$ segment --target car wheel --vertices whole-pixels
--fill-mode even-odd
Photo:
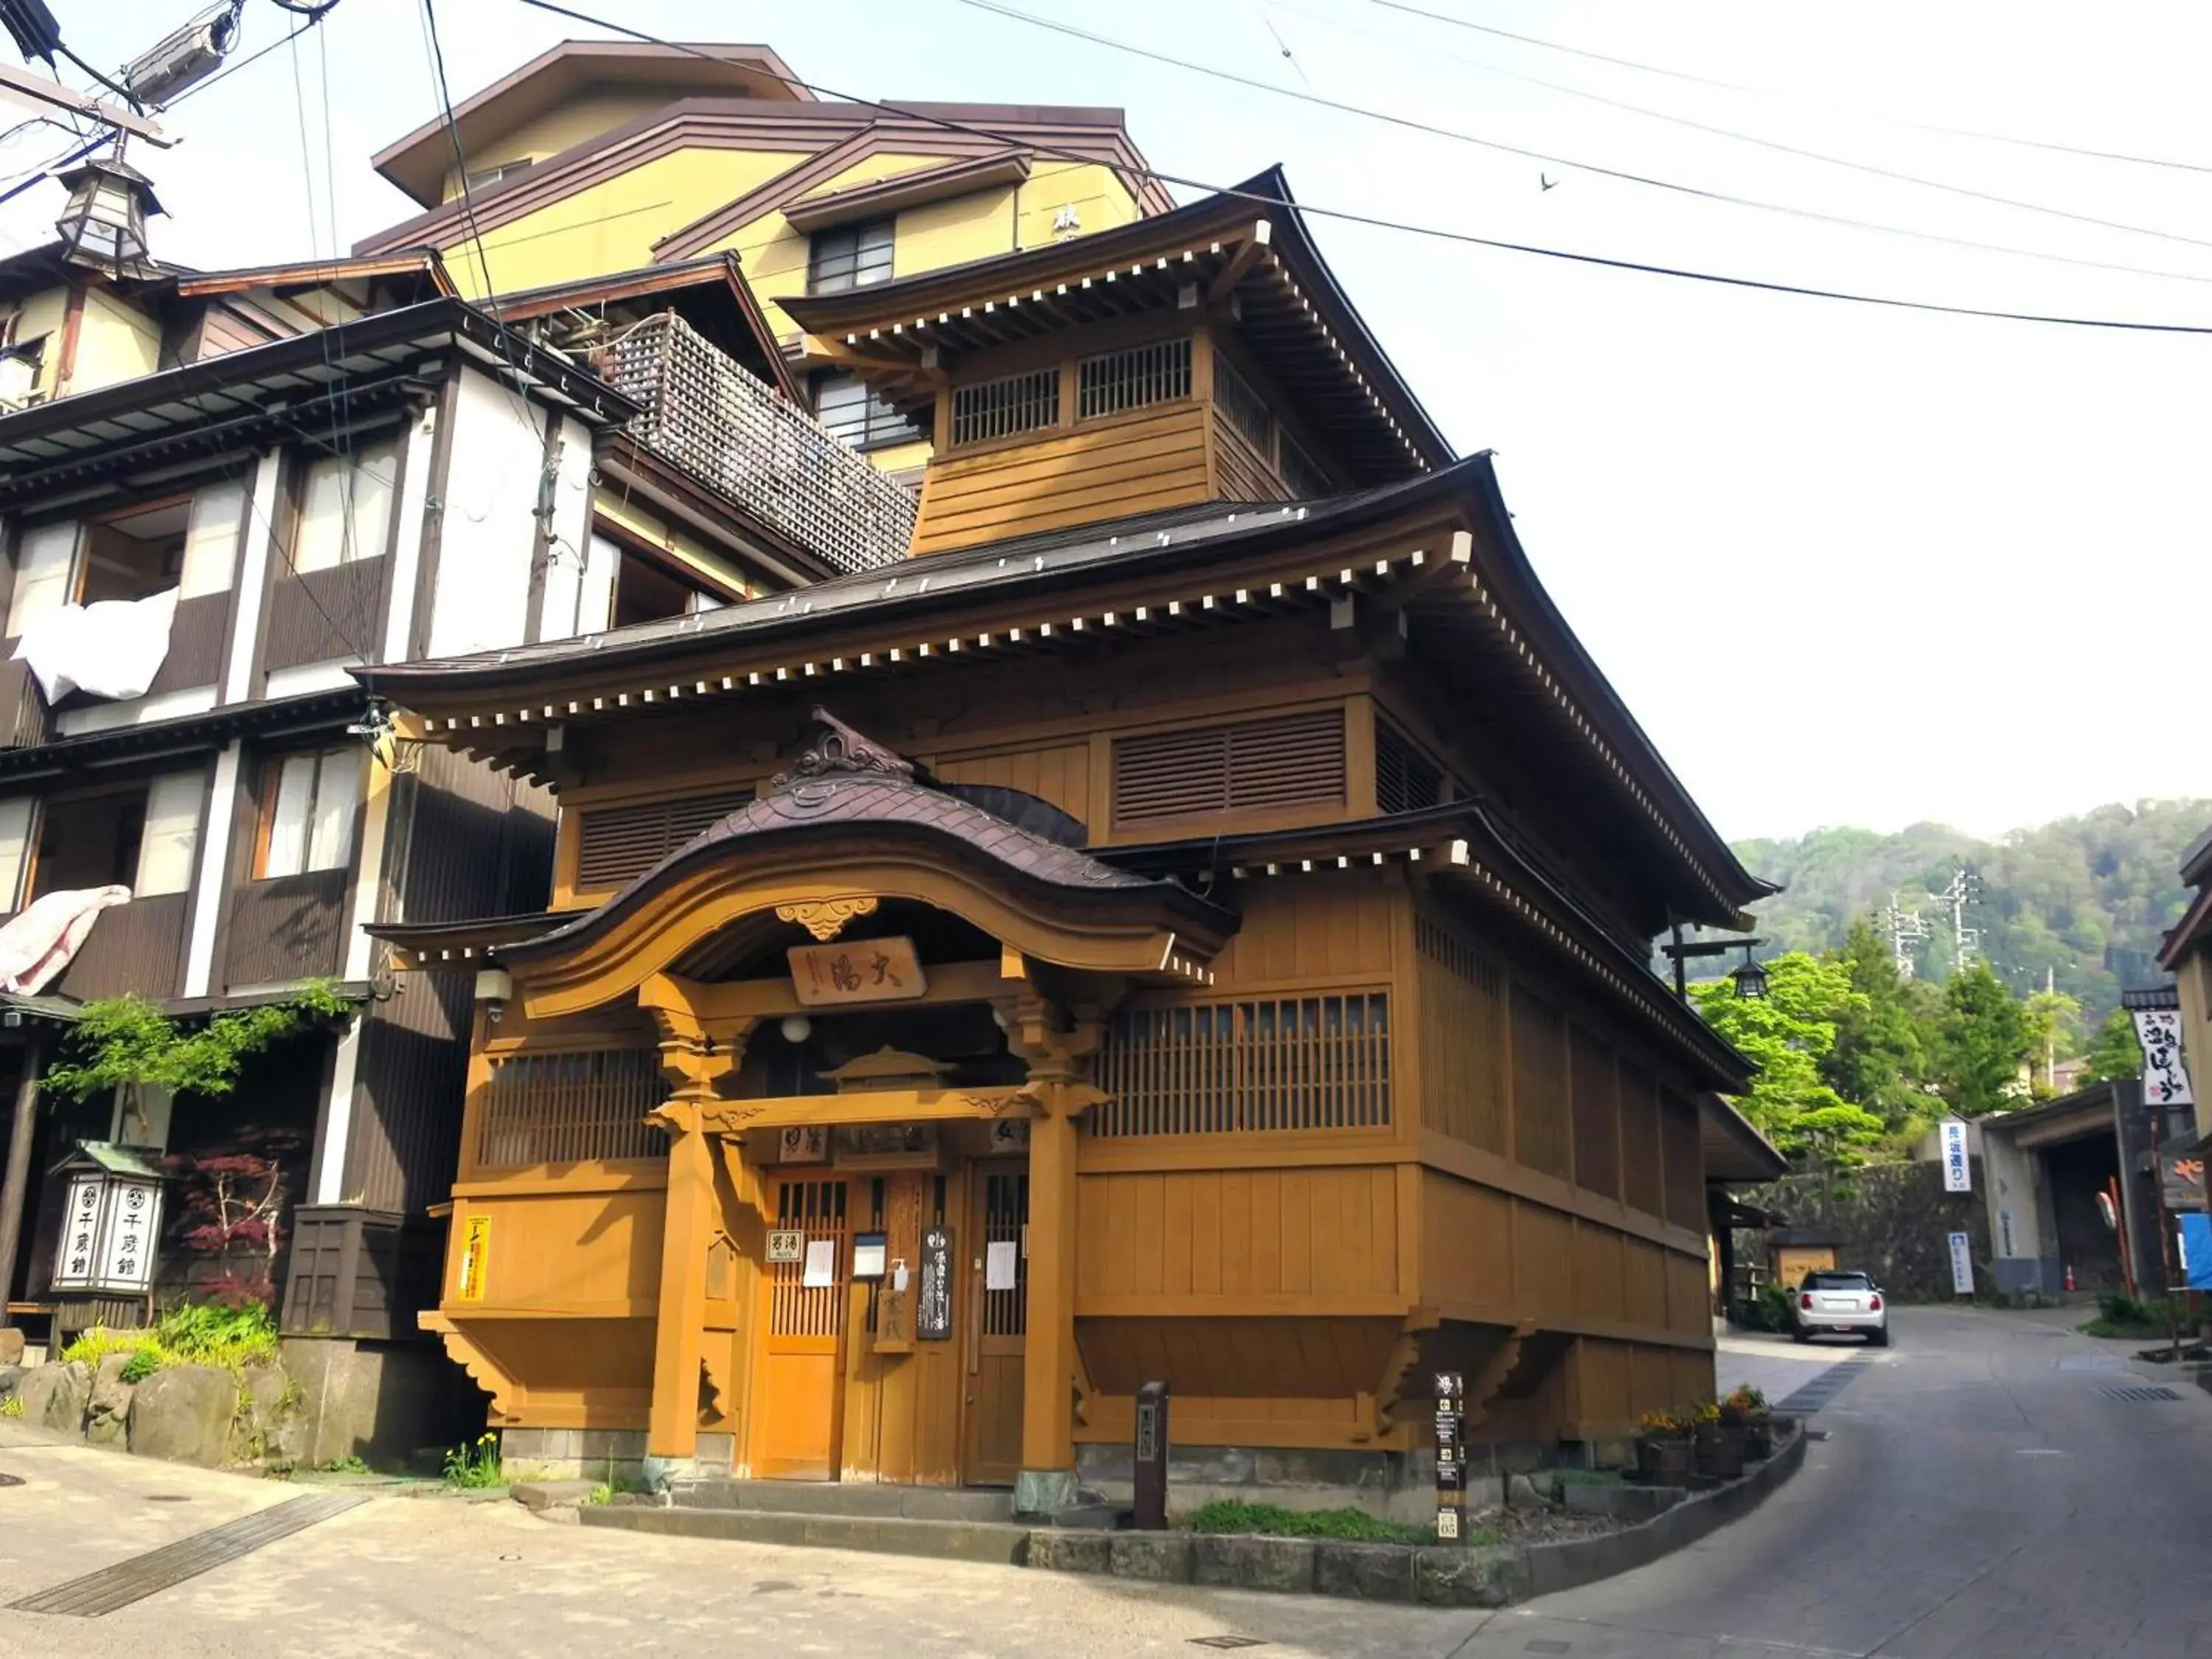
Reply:
[[[1886,1347],[1889,1346],[1889,1332],[1884,1328],[1869,1333],[1867,1339],[1869,1346],[1879,1347]]]

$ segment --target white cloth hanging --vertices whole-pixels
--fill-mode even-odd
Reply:
[[[0,991],[25,995],[36,995],[61,974],[82,946],[100,910],[131,901],[133,893],[127,886],[112,884],[94,889],[57,890],[40,896],[0,928]]]
[[[89,605],[65,605],[33,623],[20,641],[14,657],[28,664],[49,706],[78,689],[101,698],[121,700],[145,696],[167,656],[180,589],[173,588],[140,599],[100,601]]]

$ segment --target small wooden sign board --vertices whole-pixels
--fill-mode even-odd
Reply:
[[[1437,1537],[1442,1543],[1458,1543],[1466,1540],[1466,1495],[1465,1395],[1463,1375],[1457,1372],[1437,1372],[1434,1376],[1437,1510]]]
[[[775,1230],[768,1232],[766,1259],[769,1264],[799,1263],[804,1260],[805,1233],[799,1230]]]
[[[911,938],[893,938],[793,946],[787,952],[795,996],[803,1006],[835,1006],[921,998],[927,993],[927,981]]]

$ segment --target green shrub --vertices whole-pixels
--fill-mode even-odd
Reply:
[[[2085,1334],[2099,1337],[2137,1338],[2162,1335],[2167,1332],[2170,1310],[2167,1302],[2163,1298],[2138,1299],[2117,1290],[2098,1292],[2099,1316],[2081,1328]]]
[[[255,1301],[236,1307],[203,1302],[179,1304],[163,1313],[155,1329],[155,1338],[174,1363],[207,1364],[237,1371],[248,1365],[272,1364],[279,1358],[278,1330],[267,1306]]]
[[[120,1372],[120,1380],[125,1383],[135,1385],[160,1370],[161,1358],[159,1350],[149,1345],[139,1347],[131,1353]]]
[[[1433,1543],[1433,1529],[1382,1520],[1351,1507],[1316,1510],[1293,1510],[1277,1504],[1216,1499],[1191,1512],[1186,1523],[1192,1531],[1213,1534],[1255,1534],[1285,1537],[1306,1537],[1370,1542]],[[1470,1542],[1488,1541],[1470,1533]]]
[[[320,1472],[332,1474],[367,1474],[370,1472],[366,1462],[356,1455],[348,1454],[328,1461],[319,1466]]]
[[[25,1415],[25,1406],[21,1397],[11,1395],[7,1401],[0,1403],[0,1417],[19,1419]]]

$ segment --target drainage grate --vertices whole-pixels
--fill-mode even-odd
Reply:
[[[1774,1409],[1788,1414],[1803,1416],[1820,1410],[1871,1363],[1863,1359],[1851,1359],[1830,1366],[1806,1382],[1775,1406]]]
[[[359,1494],[325,1493],[299,1497],[18,1600],[9,1606],[25,1612],[95,1617],[117,1610],[335,1516],[368,1500]]]
[[[2117,1386],[2100,1389],[2098,1392],[2100,1397],[2118,1401],[2138,1402],[2177,1401],[2182,1397],[2172,1389],[2162,1386]]]
[[[1571,1644],[1564,1641],[1547,1639],[1533,1639],[1526,1644],[1525,1651],[1531,1653],[1553,1654],[1565,1654],[1571,1651]]]

